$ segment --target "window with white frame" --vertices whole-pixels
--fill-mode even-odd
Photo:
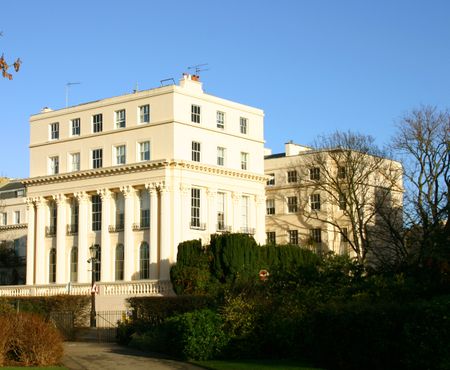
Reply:
[[[148,191],[144,190],[143,189],[140,193],[140,227],[142,228],[146,228],[150,226],[150,199]]]
[[[126,146],[124,145],[120,145],[115,147],[115,164],[117,165],[121,165],[126,164]]]
[[[240,117],[240,133],[245,134],[247,134],[248,126],[248,119],[243,117]]]
[[[275,184],[275,175],[274,173],[270,173],[266,175],[270,177],[267,181],[266,185],[269,186],[274,186]]]
[[[149,141],[146,141],[139,143],[139,160],[142,161],[146,161],[150,160],[150,143]]]
[[[294,213],[298,212],[298,200],[297,196],[289,196],[291,197],[287,197],[288,211],[288,213]]]
[[[49,126],[50,134],[50,138],[51,140],[55,140],[59,139],[59,122],[55,122],[57,123],[51,123]]]
[[[103,128],[103,115],[101,114],[96,114],[92,116],[92,129],[93,133],[95,133],[102,132]]]
[[[53,248],[50,250],[49,257],[49,283],[55,283],[56,281],[56,250],[57,249]]]
[[[272,232],[266,232],[266,243],[267,245],[271,245],[276,244],[276,232],[270,231]]]
[[[79,136],[80,134],[80,119],[78,118],[71,120],[71,136]]]
[[[191,107],[191,121],[194,123],[200,123],[201,121],[201,110],[200,106],[192,104]]]
[[[275,214],[275,199],[266,199],[266,213],[267,215],[271,215]]]
[[[225,226],[225,193],[218,192],[217,195],[217,228],[215,228],[219,231],[225,231],[226,227]]]
[[[49,158],[49,174],[54,175],[59,173],[59,158],[58,156],[54,156]]]
[[[75,245],[71,248],[70,259],[70,282],[75,283],[78,281],[78,249]]]
[[[217,165],[222,166],[226,165],[225,164],[225,148],[223,147],[217,147]]]
[[[92,206],[92,231],[100,231],[101,229],[101,223],[102,219],[101,215],[102,211],[102,206],[101,197],[98,195],[93,195],[91,200]]]
[[[149,247],[148,243],[144,241],[144,242],[141,243],[140,250],[140,258],[139,256],[140,262],[140,269],[139,273],[140,275],[140,279],[149,279],[150,275],[149,272],[150,263],[149,254]]]
[[[118,128],[125,128],[126,126],[126,122],[125,109],[120,110],[116,111],[115,112],[115,127]]]
[[[241,201],[241,231],[244,233],[249,233],[249,200],[250,200],[249,196],[242,196]]]
[[[20,224],[21,221],[20,216],[20,211],[14,211],[14,224]]]
[[[80,169],[80,153],[71,153],[70,156],[70,167],[72,172],[81,170]]]
[[[346,195],[341,193],[340,195],[339,193],[339,209],[341,210],[345,210],[347,207],[347,200]]]
[[[310,197],[310,204],[311,210],[320,210],[321,206],[320,194],[311,194]]]
[[[341,179],[345,179],[347,175],[346,167],[344,166],[339,166],[338,169],[338,178]]]
[[[124,280],[124,248],[123,244],[119,243],[116,247],[115,254],[116,254],[115,259],[115,280],[118,281]]]
[[[201,143],[194,141],[192,141],[192,147],[191,145],[192,150],[192,154],[191,155],[192,161],[200,162],[201,158]]]
[[[143,124],[144,123],[149,123],[150,121],[150,106],[148,105],[144,105],[139,107],[139,123]]]
[[[225,123],[225,113],[220,111],[217,111],[216,114],[216,120],[217,128],[224,129]]]
[[[292,170],[287,172],[287,182],[290,183],[296,183],[298,180],[298,174],[296,170]]]
[[[298,245],[299,243],[298,234],[298,230],[290,230],[288,231],[289,237],[289,244],[294,245]]]
[[[192,188],[191,191],[191,222],[190,224],[192,228],[200,228],[200,224],[201,198],[201,192],[199,188]]]
[[[247,170],[248,168],[248,160],[249,154],[244,152],[241,152],[241,169],[243,170]]]
[[[315,228],[310,230],[310,237],[312,241],[316,243],[320,243],[322,242],[321,235],[321,228]]]
[[[320,180],[320,168],[316,167],[312,168],[310,168],[310,180]]]
[[[7,224],[7,214],[6,212],[2,212],[1,214],[0,212],[0,225],[2,226],[6,226]]]
[[[97,168],[101,168],[102,166],[103,149],[96,149],[92,150],[92,168],[96,169]]]

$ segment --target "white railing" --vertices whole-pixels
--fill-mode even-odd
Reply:
[[[142,281],[120,282],[109,282],[111,283],[97,282],[96,284],[98,288],[98,295],[111,296],[155,296],[163,296],[174,295],[171,282],[170,281],[148,280]],[[25,285],[17,286],[0,286],[0,297],[13,297],[36,296],[73,295],[87,295],[91,294],[91,284],[72,283],[74,284]]]

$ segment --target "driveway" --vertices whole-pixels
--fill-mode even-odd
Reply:
[[[72,370],[90,369],[127,370],[133,369],[176,370],[199,370],[203,368],[192,365],[163,358],[153,357],[149,354],[136,350],[110,343],[69,342],[65,342],[64,347],[65,353],[63,359],[63,365]]]

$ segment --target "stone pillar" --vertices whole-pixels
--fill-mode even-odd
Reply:
[[[256,216],[255,229],[256,227],[255,234],[255,239],[258,243],[262,245],[265,244],[265,240],[266,236],[265,231],[265,211],[266,213],[265,207],[266,197],[261,195],[257,195],[259,196],[256,196]]]
[[[102,208],[101,231],[101,262],[102,266],[101,271],[101,282],[108,282],[113,281],[113,272],[112,274],[114,263],[113,264],[114,255],[114,251],[111,250],[109,228],[110,223],[111,195],[111,191],[106,188],[97,190],[97,194],[101,196],[102,202]]]
[[[217,201],[216,194],[217,196],[217,191],[216,189],[208,188],[207,191],[208,209],[207,224],[207,228],[209,235],[214,234],[216,233],[217,215]]]
[[[49,261],[45,259],[46,254],[45,247],[45,236],[46,216],[47,204],[46,200],[42,197],[38,197],[35,199],[36,207],[36,251],[35,255],[36,257],[36,261],[35,270],[36,268],[35,283],[38,284],[45,284],[48,282],[48,278],[47,274]]]
[[[158,198],[157,189],[155,184],[146,184],[146,188],[149,192],[150,206],[150,221],[149,234],[150,264],[150,279],[158,279],[159,275],[158,252]]]
[[[169,188],[163,182],[159,186],[161,197],[160,222],[161,222],[160,227],[161,232],[160,237],[160,280],[170,280],[170,266],[173,261],[170,260],[171,253],[170,243],[171,239],[170,214],[170,195]]]
[[[34,279],[35,279],[34,275],[35,261],[35,220],[36,212],[33,199],[29,198],[26,198],[28,227],[26,258],[27,259],[26,266],[26,285],[32,285],[35,283]]]
[[[67,269],[66,268],[66,226],[67,222],[66,221],[67,214],[66,205],[67,204],[65,194],[58,194],[53,196],[53,198],[56,202],[57,206],[57,214],[56,237],[56,284],[62,284],[66,282],[66,277],[65,277]]]
[[[79,192],[75,194],[76,199],[77,197],[79,207],[78,210],[79,213],[78,218],[78,283],[87,283],[91,281],[91,277],[88,273],[89,265],[87,261],[90,257],[88,249],[88,223],[89,219],[88,217],[89,197],[86,192]]]
[[[233,218],[232,231],[237,233],[241,232],[241,222],[240,217],[241,211],[239,207],[240,205],[241,193],[235,192],[232,193],[233,209]]]
[[[120,188],[123,194],[125,199],[124,222],[124,251],[125,255],[124,262],[124,280],[127,281],[135,280],[138,277],[133,276],[136,272],[135,250],[134,239],[133,231],[132,226],[134,222],[134,204],[135,190],[131,185],[127,185]]]

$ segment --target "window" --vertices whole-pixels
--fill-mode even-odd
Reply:
[[[93,267],[94,269],[94,280],[96,281],[100,281],[101,277],[101,247],[97,244],[95,245],[97,249],[95,257],[95,263]]]
[[[78,231],[78,223],[79,207],[76,198],[73,198],[70,207],[70,216],[71,218],[68,230],[68,234],[71,235],[76,234]]]
[[[221,147],[217,147],[217,165],[222,166],[224,166],[225,162],[225,148]]]
[[[20,224],[20,211],[14,211],[14,224]]]
[[[92,198],[92,229],[93,231],[97,231],[101,230],[101,221],[102,206],[101,199],[99,195],[93,195]]]
[[[321,206],[320,199],[320,194],[311,194],[310,197],[310,204],[311,210],[320,210]]]
[[[16,191],[16,197],[21,197],[25,196],[25,191],[24,189],[20,189]]]
[[[249,197],[247,196],[242,196],[241,203],[241,231],[244,233],[249,233]]]
[[[55,283],[56,281],[56,250],[57,249],[53,248],[50,250],[49,257],[49,283]]]
[[[192,161],[200,162],[201,156],[201,144],[198,142],[192,141]]]
[[[247,125],[248,121],[247,118],[240,117],[240,133],[245,134],[247,134]]]
[[[270,177],[266,184],[268,186],[274,186],[275,184],[275,175],[274,173],[270,173],[266,175]]]
[[[115,127],[118,128],[125,128],[126,126],[126,122],[125,111],[124,109],[122,110],[115,111]]]
[[[8,213],[4,212],[0,214],[0,221],[2,226],[6,226],[7,224],[7,214]]]
[[[55,140],[59,139],[59,123],[57,122],[55,123],[50,124],[50,138],[51,140]]]
[[[95,133],[102,132],[103,116],[102,114],[96,114],[92,116],[93,133]]]
[[[200,226],[200,206],[201,202],[200,193],[200,189],[196,188],[192,188],[191,191],[191,227],[195,228],[199,228]]]
[[[348,228],[344,227],[342,228],[341,229],[341,243],[348,243]]]
[[[59,156],[49,157],[49,173],[52,175],[58,174],[59,172]]]
[[[316,243],[320,243],[322,242],[321,237],[321,228],[310,229],[310,237],[312,241]]]
[[[150,265],[149,256],[149,247],[148,243],[144,242],[142,242],[140,248],[140,279],[149,279],[149,263]]]
[[[150,224],[150,210],[148,209],[141,209],[141,211],[140,224],[141,228],[148,228]]]
[[[148,191],[142,190],[140,194],[140,227],[142,228],[146,228],[150,226],[150,212],[149,208],[150,204],[149,194]]]
[[[150,121],[150,109],[149,105],[144,105],[139,107],[139,123],[149,123]]]
[[[294,213],[298,212],[298,201],[297,196],[292,196],[287,198],[288,204],[288,213]]]
[[[146,161],[150,160],[150,142],[148,141],[143,142],[139,143],[139,160],[142,161]]]
[[[320,168],[314,167],[315,168],[310,168],[310,180],[320,180]]]
[[[347,206],[347,204],[346,195],[344,194],[339,194],[339,209],[341,210],[345,210]]]
[[[70,261],[70,282],[75,283],[77,282],[78,278],[78,248],[75,246],[71,248]]]
[[[224,129],[225,121],[225,113],[220,111],[217,111],[216,116],[216,120],[217,128]]]
[[[79,136],[80,134],[80,119],[78,118],[71,120],[71,135],[74,136]]]
[[[217,193],[217,230],[220,231],[224,231],[226,230],[225,223],[225,193],[219,193],[221,192]]]
[[[194,123],[200,123],[201,115],[201,111],[200,106],[196,105],[191,105],[191,121]]]
[[[273,199],[266,199],[266,211],[267,215],[271,215],[275,214],[275,200]]]
[[[97,168],[101,168],[102,166],[102,156],[103,150],[101,149],[96,149],[92,150],[92,168],[96,169]]]
[[[298,245],[299,242],[298,237],[298,230],[290,230],[288,231],[289,237],[289,244],[294,245]]]
[[[57,206],[55,201],[51,201],[49,205],[50,217],[50,223],[48,233],[49,237],[50,235],[54,235],[56,234],[57,220]]]
[[[70,154],[70,162],[71,170],[72,172],[81,170],[80,169],[80,153],[74,153]]]
[[[249,154],[244,152],[241,152],[241,169],[243,170],[247,170],[248,168],[248,160]]]
[[[120,281],[124,280],[124,248],[123,244],[119,244],[116,246],[115,255],[115,279],[116,281]]]
[[[296,183],[298,181],[297,172],[298,171],[294,170],[292,171],[288,171],[287,174],[287,182],[290,183]]]
[[[266,244],[276,244],[276,232],[266,232]]]
[[[116,165],[122,165],[126,163],[126,147],[125,145],[115,146],[115,159]]]
[[[341,179],[345,179],[346,177],[346,167],[342,166],[339,166],[338,169],[338,178]]]

